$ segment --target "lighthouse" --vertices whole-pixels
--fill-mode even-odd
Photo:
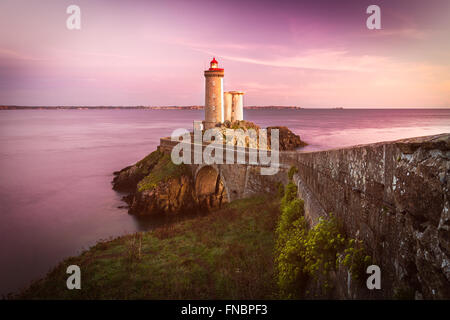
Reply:
[[[218,62],[214,57],[210,63],[210,68],[204,71],[205,81],[205,119],[204,128],[209,129],[214,127],[216,123],[224,121],[224,114],[223,91],[223,85],[224,69],[218,67]]]
[[[243,120],[243,98],[244,92],[240,91],[229,91],[224,93],[223,88],[224,69],[219,67],[218,62],[214,57],[210,63],[210,68],[204,71],[205,81],[205,119],[201,127],[207,130],[213,128],[218,123],[222,123],[226,120],[231,121]],[[194,130],[199,127],[199,121],[194,121]]]

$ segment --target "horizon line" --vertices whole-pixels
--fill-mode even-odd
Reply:
[[[109,109],[117,108],[123,109],[128,108],[132,109],[141,108],[149,108],[147,109],[156,108],[180,108],[178,109],[186,108],[204,109],[204,105],[4,105],[0,104],[0,110],[8,110],[6,108],[76,108],[111,108]],[[389,109],[393,110],[396,109],[450,109],[450,106],[440,107],[426,107],[428,106],[422,107],[344,107],[334,106],[312,107],[308,107],[288,105],[248,105],[243,108],[283,108],[288,109],[290,108],[299,110],[300,109],[335,109],[339,110],[346,109],[360,110]]]

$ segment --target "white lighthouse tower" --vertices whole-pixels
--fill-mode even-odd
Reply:
[[[243,98],[244,92],[240,91],[229,91],[224,93],[223,87],[224,69],[218,67],[218,62],[214,57],[210,63],[210,68],[204,71],[205,81],[205,117],[204,121],[194,121],[194,131],[214,128],[217,123],[222,123],[226,120],[231,122],[236,121],[243,120]]]
[[[218,62],[214,57],[210,64],[210,68],[204,71],[205,81],[205,115],[204,128],[209,129],[214,127],[216,123],[224,121],[224,113],[223,90],[223,85],[224,69],[218,67]]]

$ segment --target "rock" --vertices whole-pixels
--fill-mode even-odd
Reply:
[[[113,187],[114,190],[124,192],[131,192],[135,189],[138,182],[148,175],[153,168],[158,162],[162,156],[162,152],[156,150],[150,154],[140,161],[133,165],[125,168],[119,171],[114,172]]]
[[[231,128],[234,129],[242,129],[246,131],[246,130],[253,129],[257,131],[259,131],[261,128],[253,122],[244,120],[236,120],[231,123]]]
[[[197,211],[210,211],[221,207],[226,201],[225,189],[219,178],[217,186],[212,194],[208,194],[199,196],[195,194],[195,188],[190,167],[182,164],[178,165],[173,164],[168,154],[165,154],[157,150],[132,166],[127,167],[116,173],[113,182],[113,189],[120,191],[125,191],[130,192],[121,199],[129,205],[129,213],[136,215],[171,215],[196,212]]]
[[[279,146],[280,150],[286,151],[291,150],[295,150],[300,147],[306,146],[308,144],[307,143],[301,140],[299,135],[297,135],[291,131],[291,130],[284,126],[273,126],[267,128],[268,134],[268,141],[270,141],[271,134],[271,130],[276,129],[280,130],[279,131]]]
[[[113,188],[118,191],[130,193],[121,199],[129,205],[129,213],[137,215],[172,214],[185,212],[193,209],[195,202],[193,198],[193,184],[190,170],[184,165],[176,165],[172,163],[170,156],[163,153],[159,150],[156,150],[134,165],[125,168],[116,173],[113,182]]]
[[[291,130],[284,126],[273,126],[267,128],[268,147],[270,148],[271,138],[271,129],[279,129],[279,147],[280,151],[294,150],[308,144],[301,140],[299,136],[292,132]],[[240,129],[246,132],[249,130],[255,130],[259,134],[260,127],[254,123],[249,121],[242,120],[240,121],[238,120],[233,122],[227,121],[220,123],[216,124],[216,127],[226,136],[226,129],[233,129],[235,130]],[[245,146],[250,147],[259,146],[259,142],[251,142],[249,138],[245,138],[245,142],[239,141],[240,144],[245,143]],[[234,145],[238,144],[238,139],[232,141]]]
[[[130,211],[131,214],[140,215],[154,215],[159,214],[170,215],[191,212],[195,209],[195,204],[193,190],[192,178],[186,175],[182,175],[175,178],[171,178],[158,184],[156,187],[135,193],[131,204]]]

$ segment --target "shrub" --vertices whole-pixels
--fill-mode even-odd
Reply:
[[[295,166],[291,166],[288,172],[288,177],[290,181],[292,181],[294,174],[298,173],[298,168]]]
[[[303,200],[299,199],[294,199],[281,208],[281,214],[278,227],[278,232],[280,233],[287,232],[289,229],[294,227],[294,222],[300,218],[304,216],[304,204]]]
[[[281,210],[291,201],[297,198],[297,187],[294,183],[290,182],[286,185],[284,192],[284,194],[281,200]]]
[[[347,267],[351,274],[354,280],[359,280],[363,279],[366,274],[366,270],[368,266],[372,264],[372,260],[370,256],[366,254],[366,251],[361,240],[349,239],[348,242],[347,247],[344,251],[343,255],[339,258],[337,262]]]
[[[306,220],[303,215],[292,222],[290,228],[283,225],[292,221],[292,210],[286,208],[282,213],[278,230],[278,252],[277,262],[278,272],[278,282],[282,296],[289,298],[301,297],[306,286],[306,282],[311,279],[322,284],[322,293],[326,293],[330,287],[328,279],[328,273],[335,269],[337,252],[345,245],[345,237],[340,233],[336,219],[332,217],[328,219],[321,219],[319,223],[309,231]],[[297,206],[293,204],[293,209]]]
[[[329,272],[338,269],[341,264],[348,268],[354,279],[361,279],[367,267],[371,262],[370,256],[366,255],[362,242],[346,238],[338,221],[332,214],[326,219],[320,219],[317,225],[310,229],[304,215],[304,201],[297,198],[297,187],[291,181],[285,188],[284,195],[281,201],[280,211],[281,211],[276,231],[277,238],[275,263],[276,263],[278,281],[281,297],[288,298],[298,298],[303,296],[308,281],[314,281],[319,291],[315,293],[320,296],[328,293],[332,286],[329,282]]]
[[[304,257],[305,261],[304,272],[316,279],[326,276],[329,271],[334,269],[336,264],[336,256],[338,251],[344,247],[345,243],[345,237],[340,233],[337,219],[331,215],[329,219],[320,219],[319,223],[313,228],[309,232],[305,241],[305,248]]]
[[[297,198],[297,188],[295,184],[291,182],[286,185],[280,207],[281,214],[278,223],[276,231],[277,238],[276,249],[276,261],[278,280],[278,284],[282,297],[293,298],[299,296],[298,291],[302,288],[300,284],[304,283],[304,275],[302,271],[299,267],[302,263],[299,259],[297,252],[301,251],[302,241],[307,231],[307,224],[304,215],[304,205],[303,200]]]
[[[276,186],[277,192],[277,196],[278,198],[282,198],[284,195],[284,185],[280,182],[278,182]]]
[[[306,287],[307,277],[303,270],[303,266],[305,263],[303,255],[301,253],[305,251],[304,240],[307,236],[308,229],[305,218],[302,216],[293,222],[293,227],[284,232],[278,234],[277,245],[276,265],[277,269],[278,282],[281,298],[297,298],[302,296],[303,292]]]

